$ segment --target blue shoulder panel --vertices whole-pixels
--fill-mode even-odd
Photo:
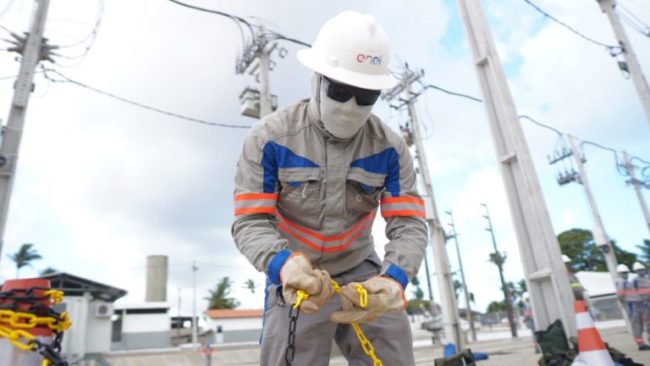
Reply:
[[[393,197],[399,196],[400,190],[399,177],[400,170],[399,159],[399,155],[393,147],[390,147],[376,154],[356,160],[351,163],[351,167],[356,167],[372,173],[387,175],[386,176],[385,188],[390,192]]]
[[[281,168],[306,167],[319,167],[319,165],[308,159],[298,155],[285,146],[276,143],[272,141],[269,141],[264,145],[261,164],[264,170],[263,175],[263,193],[274,193],[278,177],[278,169]]]

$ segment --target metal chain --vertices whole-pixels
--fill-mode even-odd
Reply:
[[[285,362],[286,366],[291,366],[295,355],[295,335],[297,323],[299,316],[300,312],[300,308],[294,305],[290,306],[289,313],[289,327],[288,342],[285,354]]]
[[[68,366],[67,362],[62,359],[60,355],[63,332],[71,326],[71,321],[67,312],[59,314],[50,307],[61,302],[63,298],[63,292],[41,287],[33,287],[28,289],[15,289],[8,291],[0,292],[0,301],[10,302],[0,305],[0,338],[6,338],[9,342],[20,350],[37,352],[43,356],[42,366]],[[54,337],[50,344],[39,341],[34,335],[25,330],[36,327],[46,327],[53,331]],[[24,311],[17,311],[19,304],[30,306]],[[43,291],[42,295],[38,296],[34,292]]]
[[[288,342],[285,354],[285,366],[291,366],[295,355],[295,333],[298,319],[300,312],[300,306],[303,301],[309,298],[309,294],[304,291],[298,290],[296,302],[289,307],[289,327]],[[351,325],[357,337],[364,352],[373,362],[373,366],[383,366],[382,361],[375,355],[373,345],[367,338],[357,322],[352,322]],[[358,284],[355,289],[359,295],[360,305],[364,310],[367,306],[367,291],[362,285]],[[343,290],[336,281],[331,280],[332,287],[335,292],[340,294]]]

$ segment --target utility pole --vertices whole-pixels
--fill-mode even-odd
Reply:
[[[270,43],[267,38],[265,28],[260,25],[256,27],[255,37],[238,58],[236,65],[236,74],[243,74],[247,72],[250,75],[255,75],[256,79],[259,84],[259,90],[254,90],[247,87],[240,96],[240,100],[242,104],[242,114],[247,116],[261,119],[265,116],[273,112],[277,107],[277,97],[270,92],[270,72],[274,69],[275,62],[271,59],[271,55],[277,48],[278,52],[279,57],[284,58],[288,51],[284,48],[278,48],[276,43]]]
[[[1,258],[4,241],[4,236],[9,208],[12,189],[14,182],[19,150],[29,98],[33,88],[33,81],[36,67],[39,61],[48,57],[43,51],[44,40],[43,35],[50,0],[36,0],[36,8],[29,33],[24,40],[24,46],[20,45],[16,50],[22,53],[22,58],[18,76],[15,84],[13,97],[8,118],[7,125],[2,127],[2,144],[0,148],[0,256]]]
[[[195,351],[198,346],[198,320],[196,308],[196,272],[198,271],[198,267],[195,260],[193,263],[192,267],[193,281],[192,310],[192,346]]]
[[[462,258],[460,252],[458,238],[458,233],[457,233],[453,216],[452,210],[446,211],[450,218],[449,226],[453,229],[452,236],[448,236],[448,238],[453,238],[455,242],[457,255],[459,264],[459,271],[460,271],[465,300],[466,301],[467,319],[469,323],[472,337],[472,340],[476,343],[477,339],[476,333],[471,306],[469,292],[467,287],[467,283],[465,278],[463,265]]]
[[[181,311],[181,289],[179,286],[178,291],[178,308],[177,333],[176,331],[177,337],[180,333],[180,331],[182,327],[183,323],[181,316],[182,316]]]
[[[485,215],[482,216],[487,220],[488,226],[485,230],[490,232],[494,251],[494,261],[498,268],[506,308],[507,315],[512,337],[518,337],[516,324],[514,320],[513,305],[509,289],[505,280],[503,272],[503,265],[505,261],[505,255],[502,255],[498,250],[494,232],[488,208],[486,204],[481,204],[485,210]]]
[[[576,334],[575,317],[573,310],[573,297],[559,247],[529,150],[507,82],[494,42],[479,0],[457,0],[466,30],[483,96],[484,104],[490,122],[497,158],[499,162],[523,264],[536,324],[539,329],[545,329],[558,318],[562,321],[566,334],[572,336]]]
[[[594,198],[584,166],[585,159],[583,154],[577,149],[574,136],[566,135],[569,145],[568,149],[564,147],[553,155],[553,159],[549,157],[549,163],[552,165],[572,156],[578,169],[576,172],[573,166],[569,170],[565,170],[564,175],[561,171],[557,178],[558,184],[562,185],[575,182],[583,186],[587,200],[589,204],[594,222],[594,227],[592,231],[593,239],[603,255],[614,285],[615,285],[618,277],[617,266],[618,265],[615,253],[606,233],[603,222]],[[619,302],[619,307],[622,313],[628,329],[631,332],[631,326],[627,313]],[[560,135],[560,139],[564,139],[564,135]]]
[[[601,215],[597,206],[584,168],[584,158],[576,146],[574,136],[568,135],[567,137],[569,141],[575,163],[578,169],[579,177],[579,183],[583,186],[587,200],[591,210],[594,222],[593,238],[603,254],[609,271],[613,281],[615,283],[618,276],[616,268],[618,264],[613,248],[609,240],[605,230]]]
[[[625,60],[625,64],[619,64],[622,70],[628,72],[633,81],[639,95],[647,120],[650,124],[650,88],[647,80],[644,75],[640,64],[616,11],[616,0],[596,0],[599,4],[602,10],[608,17]]]
[[[463,348],[464,340],[460,323],[448,258],[445,246],[445,234],[440,223],[437,211],[433,189],[428,170],[428,166],[417,115],[415,108],[415,101],[416,97],[411,90],[411,84],[419,80],[423,74],[417,74],[406,68],[402,75],[400,83],[392,89],[386,92],[383,98],[389,100],[396,98],[402,93],[410,116],[413,139],[416,149],[416,156],[420,170],[420,174],[423,181],[430,210],[427,214],[426,220],[429,225],[429,233],[437,272],[436,276],[438,283],[445,335],[447,339],[456,344],[459,350]]]
[[[627,151],[623,151],[624,166],[630,178],[631,179],[627,181],[633,186],[643,213],[646,224],[649,231],[650,231],[650,212],[646,203],[645,199],[641,190],[641,187],[649,188],[650,186],[636,178],[635,170],[635,166],[631,162],[628,155]]]

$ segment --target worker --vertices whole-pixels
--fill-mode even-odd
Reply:
[[[632,287],[639,299],[640,314],[634,314],[638,317],[633,320],[633,328],[638,319],[639,336],[641,344],[637,339],[637,341],[640,350],[650,350],[650,346],[643,342],[643,329],[647,333],[650,341],[650,312],[649,308],[650,292],[650,279],[647,274],[647,269],[643,264],[637,261],[633,265],[633,271],[638,275],[632,282]],[[637,337],[635,333],[635,338]]]
[[[535,335],[536,328],[535,327],[533,312],[532,307],[530,301],[530,297],[528,292],[524,292],[522,295],[523,305],[523,319],[525,324],[528,329],[530,329],[533,336],[534,349],[536,354],[541,352],[539,344]]]
[[[639,293],[634,287],[634,283],[629,278],[629,268],[624,264],[619,264],[617,267],[617,271],[619,275],[616,284],[617,294],[620,301],[622,302],[624,310],[627,311],[631,324],[634,341],[640,350],[646,350],[650,348],[646,345],[642,337],[642,316],[643,318],[642,302]]]
[[[396,86],[396,81],[389,73],[389,46],[387,34],[372,16],[346,10],[325,23],[319,32],[312,47],[298,52],[298,61],[314,72],[311,81],[311,97],[268,115],[252,128],[245,140],[235,175],[235,220],[232,227],[233,238],[239,250],[257,270],[266,272],[268,277],[261,347],[261,365],[322,365],[328,363],[332,342],[336,342],[350,364],[366,364],[369,360],[349,323],[359,322],[366,335],[375,345],[375,354],[386,365],[414,365],[410,325],[405,310],[405,287],[419,269],[425,249],[427,234],[424,204],[417,191],[412,158],[403,139],[371,112],[382,90]],[[378,207],[386,223],[387,242],[382,260],[375,251],[371,230]],[[309,298],[301,303],[299,318],[289,318],[299,290],[309,293]],[[363,308],[357,295],[357,283],[367,290],[367,307]],[[330,278],[342,286],[342,294],[333,296]]]
[[[571,263],[572,259],[563,253],[562,257],[564,264],[565,262],[565,267],[569,276],[570,285],[572,289],[574,296],[575,300],[579,300],[588,301],[589,295],[585,296],[586,291],[582,285],[573,271],[572,272]]]

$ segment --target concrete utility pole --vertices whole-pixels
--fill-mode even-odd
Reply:
[[[578,169],[579,177],[579,181],[582,185],[591,210],[594,222],[594,226],[593,235],[594,241],[598,246],[603,254],[609,271],[615,284],[618,274],[616,268],[618,264],[613,248],[609,240],[605,230],[601,215],[597,206],[583,165],[584,159],[582,154],[577,148],[574,137],[570,135],[567,135],[573,154],[574,161]]]
[[[430,210],[427,214],[426,220],[429,225],[429,233],[437,272],[436,276],[438,283],[445,335],[448,340],[456,344],[459,350],[463,348],[464,340],[460,323],[458,309],[449,266],[449,262],[445,246],[445,234],[442,228],[437,211],[433,189],[428,170],[428,166],[417,115],[415,108],[415,97],[411,90],[411,84],[419,80],[421,76],[406,68],[399,84],[385,94],[384,99],[390,100],[397,97],[403,92],[411,121],[412,132],[416,150],[416,156],[426,193],[425,201],[428,201]]]
[[[236,74],[243,74],[247,72],[251,76],[257,73],[256,78],[260,85],[259,90],[254,91],[255,95],[251,95],[247,94],[240,96],[243,104],[247,101],[254,102],[257,106],[254,108],[244,106],[242,113],[250,117],[261,118],[273,112],[277,106],[277,99],[270,91],[270,73],[273,69],[275,62],[271,60],[271,55],[277,48],[277,43],[269,43],[266,35],[266,31],[264,27],[259,25],[255,33],[255,37],[242,53],[242,55],[238,58],[236,66]],[[278,51],[279,57],[284,58],[287,53],[287,49],[281,48]],[[248,88],[244,92],[252,89]]]
[[[193,284],[192,307],[192,346],[194,350],[198,349],[198,320],[196,306],[196,273],[198,270],[198,266],[196,265],[196,261],[193,261],[192,269],[193,279]]]
[[[494,232],[488,208],[486,204],[481,204],[485,210],[485,214],[483,217],[487,220],[488,226],[485,231],[490,232],[494,251],[494,261],[498,268],[506,309],[507,315],[512,337],[518,337],[517,330],[517,326],[515,322],[510,291],[505,280],[503,270],[503,265],[505,261],[505,258],[498,250]]]
[[[476,332],[474,323],[472,310],[471,305],[469,292],[467,287],[467,283],[465,278],[463,265],[462,258],[460,252],[458,238],[458,233],[457,233],[453,216],[453,212],[450,210],[445,212],[450,216],[449,226],[452,228],[453,232],[448,238],[453,238],[455,242],[457,255],[459,264],[459,269],[461,277],[464,295],[466,304],[467,316],[473,341],[476,342],[477,340]]]
[[[606,13],[622,51],[626,64],[626,70],[630,75],[636,88],[649,124],[650,122],[650,88],[641,68],[641,66],[616,11],[616,0],[596,0],[599,4],[603,12]]]
[[[539,329],[545,329],[557,319],[561,320],[568,335],[576,335],[575,318],[573,310],[573,296],[559,247],[524,134],[517,117],[517,112],[486,20],[479,0],[458,0],[460,10],[467,34],[483,96],[484,103],[489,119],[498,161],[499,161],[524,267],[536,324]]]
[[[641,187],[644,186],[643,182],[636,178],[635,167],[631,162],[628,155],[627,151],[623,151],[624,163],[624,167],[628,173],[630,177],[629,183],[633,185],[638,200],[641,207],[648,230],[650,231],[650,212],[646,203],[645,199],[641,190]]]
[[[29,33],[25,41],[19,73],[15,85],[14,93],[7,122],[7,126],[2,128],[2,145],[0,149],[0,257],[1,259],[4,240],[4,236],[12,189],[15,176],[19,150],[30,93],[33,89],[33,82],[36,66],[45,55],[42,54],[43,34],[50,0],[36,0],[36,7]]]

